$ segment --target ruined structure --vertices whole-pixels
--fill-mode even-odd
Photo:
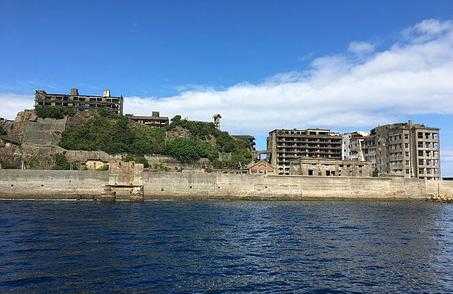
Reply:
[[[311,129],[301,130],[295,129],[291,130],[283,129],[277,129],[270,132],[267,141],[267,146],[268,158],[271,164],[277,169],[276,173],[282,175],[290,175],[290,161],[300,158],[315,158],[342,159],[342,139],[341,135],[332,132],[326,129]]]
[[[261,160],[261,161],[250,163],[247,167],[249,174],[274,174],[274,169],[272,165],[266,161]]]
[[[417,178],[431,180],[439,180],[441,175],[440,164],[440,158],[439,129],[427,127],[421,124],[414,124],[410,121],[407,123],[398,123],[385,125],[372,129],[370,135],[364,139],[364,156],[366,161],[370,161],[377,176],[403,176],[407,178]]]
[[[43,90],[35,90],[35,106],[57,106],[65,108],[72,108],[78,111],[105,108],[114,113],[123,115],[123,96],[118,97],[112,96],[111,97],[110,90],[105,90],[102,96],[88,95],[79,95],[78,89],[72,88],[69,94],[50,94]]]
[[[371,164],[367,162],[363,162],[355,160],[342,160],[319,158],[301,158],[290,162],[290,175],[319,176],[335,176],[358,177],[368,177],[372,176]]]
[[[99,197],[97,199],[102,201],[107,200],[109,201],[114,200],[143,201],[144,194],[143,175],[143,164],[137,164],[134,162],[125,162],[118,160],[114,160],[109,163],[109,179],[107,184],[104,189],[104,193]]]
[[[348,133],[342,135],[342,160],[348,160],[365,161],[363,150],[363,143],[368,133],[362,132],[354,132]]]
[[[126,114],[126,116],[129,120],[137,123],[151,126],[156,127],[165,127],[169,125],[169,118],[167,117],[161,117],[159,112],[153,111],[151,116],[135,116],[131,114]]]
[[[220,129],[220,122],[222,117],[221,115],[217,113],[218,114],[213,115],[213,122],[216,128],[219,129]]]

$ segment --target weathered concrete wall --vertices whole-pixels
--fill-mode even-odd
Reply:
[[[108,172],[80,171],[41,170],[0,170],[0,198],[9,199],[85,199],[83,198],[91,199],[95,196],[101,195],[104,190],[105,183],[108,183]]]
[[[164,199],[168,198],[187,199],[210,199],[214,198],[243,199],[288,199],[295,200],[324,198],[387,199],[427,199],[439,189],[440,193],[448,193],[453,196],[453,182],[447,182],[439,183],[414,179],[394,178],[365,178],[282,176],[185,172],[143,172],[144,195],[145,199]],[[109,175],[107,171],[69,171],[47,170],[0,170],[0,198],[15,199],[92,199],[103,194],[105,186],[109,183]]]
[[[406,198],[423,199],[427,197],[426,188],[423,181],[398,178],[363,178],[296,176],[270,176],[242,174],[190,173],[145,173],[143,178],[144,184],[145,198],[197,198],[270,199],[274,198],[285,199],[334,198],[373,198],[377,199]]]
[[[426,181],[425,183],[427,192],[430,196],[446,198],[451,199],[453,199],[453,181],[440,181],[442,182],[436,181]]]

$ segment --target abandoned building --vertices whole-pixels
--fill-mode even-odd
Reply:
[[[290,162],[290,175],[317,176],[337,176],[360,177],[371,177],[372,175],[371,163],[354,160],[343,160],[323,158],[300,158]]]
[[[365,161],[363,150],[363,143],[365,139],[368,135],[368,133],[362,132],[354,132],[348,133],[342,135],[342,160],[348,160]]]
[[[432,180],[439,180],[441,175],[440,161],[439,129],[427,127],[421,124],[415,124],[410,121],[407,123],[398,123],[385,125],[372,129],[370,135],[364,139],[364,154],[365,160],[371,162],[373,169],[378,176],[403,176],[409,178],[416,178]]]
[[[131,121],[138,123],[155,127],[165,127],[169,125],[169,118],[160,116],[160,113],[156,111],[153,111],[151,116],[135,116],[131,114],[126,114],[126,117]]]
[[[249,174],[274,174],[274,169],[272,165],[266,161],[262,161],[261,159],[261,161],[250,163],[247,167]]]
[[[122,115],[123,111],[123,96],[117,97],[111,96],[110,91],[105,89],[102,96],[86,95],[80,95],[78,89],[72,88],[69,94],[52,94],[42,90],[35,90],[35,106],[57,106],[65,108],[72,108],[79,111],[104,108],[114,113]]]
[[[222,117],[221,114],[217,113],[218,114],[214,114],[213,117],[213,122],[216,128],[219,129],[220,129],[220,122]]]
[[[300,158],[313,158],[342,159],[342,139],[341,135],[334,133],[327,129],[310,129],[302,130],[294,129],[290,130],[286,129],[277,129],[270,132],[267,141],[267,146],[268,158],[271,164],[277,169],[275,173],[282,175],[290,175],[290,161]]]

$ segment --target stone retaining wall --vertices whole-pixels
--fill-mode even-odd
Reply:
[[[453,182],[433,182],[413,179],[395,178],[361,178],[327,177],[283,176],[184,172],[143,172],[144,194],[145,199],[255,199],[283,199],[296,200],[325,198],[356,199],[427,199],[438,192],[453,197]],[[7,199],[92,199],[101,195],[109,181],[109,173],[105,171],[69,171],[47,170],[0,170],[0,198]]]
[[[91,199],[102,194],[104,190],[104,186],[108,183],[108,172],[88,171],[31,170],[0,170],[0,198],[7,199]]]

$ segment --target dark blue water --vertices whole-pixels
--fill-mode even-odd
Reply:
[[[0,292],[14,291],[21,292],[143,292],[149,293],[200,292],[337,292],[453,292],[453,206],[419,202],[162,202],[102,204],[93,202],[9,202],[0,202]]]

